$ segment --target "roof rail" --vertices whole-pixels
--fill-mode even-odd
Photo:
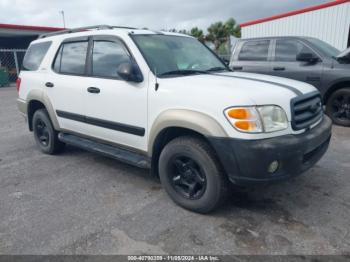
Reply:
[[[90,26],[75,28],[63,30],[58,31],[49,33],[42,34],[37,38],[44,38],[59,35],[72,33],[85,31],[88,30],[101,30],[118,28],[131,29],[135,29],[137,28],[120,26],[101,25],[93,25],[95,26]]]

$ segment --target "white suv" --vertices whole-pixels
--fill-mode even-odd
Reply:
[[[106,155],[142,168],[150,168],[153,175],[159,176],[162,184],[169,195],[176,203],[188,209],[203,213],[211,211],[221,203],[227,193],[230,183],[244,185],[259,182],[268,182],[287,178],[301,173],[314,165],[327,150],[331,134],[331,121],[323,114],[319,92],[311,85],[293,80],[263,75],[244,73],[233,73],[209,48],[190,36],[166,32],[107,26],[95,26],[47,34],[32,42],[25,56],[17,86],[19,94],[18,107],[28,120],[29,130],[34,132],[36,143],[44,153],[55,154],[69,144]]]

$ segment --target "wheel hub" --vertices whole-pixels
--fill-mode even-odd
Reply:
[[[334,118],[336,118],[342,120],[350,120],[350,97],[348,96],[339,96],[334,99],[332,104],[333,108],[333,112],[332,113]]]
[[[193,199],[197,199],[201,197],[204,193],[206,188],[206,179],[204,173],[196,162],[192,159],[188,157],[177,157],[172,161],[170,170],[169,174],[172,184],[173,188],[185,198]]]
[[[40,119],[38,119],[35,126],[36,130],[37,136],[39,140],[42,145],[47,146],[49,143],[49,132],[46,124]]]

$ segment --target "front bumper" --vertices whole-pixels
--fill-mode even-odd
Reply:
[[[325,115],[322,121],[315,127],[301,134],[295,135],[286,135],[272,138],[256,140],[247,140],[239,139],[210,137],[208,138],[215,150],[223,167],[232,183],[242,185],[263,182],[267,182],[285,179],[294,176],[298,175],[312,167],[325,153],[330,142],[332,121]],[[279,164],[278,169],[271,174],[268,170],[269,164],[277,160]]]

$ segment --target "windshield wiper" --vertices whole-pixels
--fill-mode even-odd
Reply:
[[[168,71],[160,74],[158,74],[158,76],[162,76],[177,75],[184,75],[201,74],[209,74],[210,72],[227,71],[231,71],[227,68],[223,67],[213,67],[207,70],[197,70],[193,69],[179,70]]]
[[[231,71],[227,68],[223,67],[213,67],[205,71],[210,72],[225,71]]]
[[[174,71],[170,71],[159,74],[158,76],[176,75],[183,75],[200,74],[208,74],[208,72],[207,71],[195,70],[172,70]]]

